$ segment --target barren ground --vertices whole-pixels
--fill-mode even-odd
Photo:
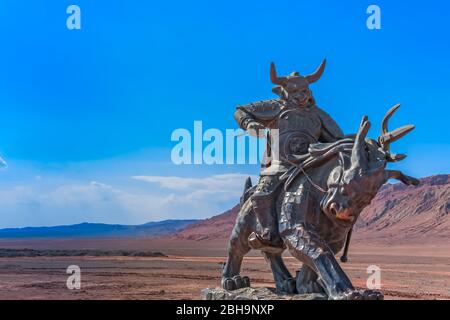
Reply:
[[[64,257],[0,258],[0,299],[199,299],[202,288],[219,286],[220,265],[225,259],[226,242],[222,240],[203,242],[193,241],[138,239],[66,240],[0,240],[0,248],[69,249],[100,249],[105,250],[124,249],[160,251],[170,256],[153,258],[141,257]],[[352,244],[348,263],[343,265],[356,287],[364,287],[368,275],[365,271],[369,265],[378,265],[381,269],[382,287],[387,299],[450,299],[450,250],[448,244],[437,246],[429,245],[375,246]],[[242,274],[250,276],[253,286],[273,286],[271,274],[263,258],[255,251],[245,259]],[[78,265],[81,269],[82,290],[67,290],[66,285],[67,276],[66,269],[70,265]],[[299,263],[287,255],[285,261],[293,273],[299,267]]]

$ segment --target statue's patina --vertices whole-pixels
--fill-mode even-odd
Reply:
[[[317,80],[323,72],[324,62],[312,76],[301,77],[297,72],[282,78],[277,77],[272,63],[271,70],[271,80],[279,85],[273,90],[280,95],[280,99],[261,102],[239,108],[234,117],[244,129],[279,128],[279,159],[269,159],[267,168],[262,169],[260,182],[254,188],[248,179],[241,201],[241,209],[229,241],[227,261],[223,271],[222,287],[229,291],[250,286],[250,278],[239,276],[243,257],[252,249],[261,250],[271,267],[278,292],[288,294],[321,294],[331,299],[383,299],[381,292],[370,290],[356,290],[334,257],[343,247],[347,250],[352,228],[361,211],[370,204],[381,186],[390,179],[397,179],[408,185],[417,185],[419,181],[398,171],[386,169],[386,164],[404,159],[405,155],[390,153],[390,144],[415,128],[409,125],[388,132],[388,120],[400,105],[391,108],[383,119],[381,136],[376,140],[366,138],[370,125],[368,118],[364,116],[357,134],[345,136],[334,121],[315,105],[308,84]],[[295,278],[290,274],[283,261],[281,255],[286,249],[303,264]],[[346,251],[341,259],[346,261]]]

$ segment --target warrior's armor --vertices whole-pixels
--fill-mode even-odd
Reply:
[[[267,141],[267,146],[260,174],[260,180],[251,199],[253,208],[263,229],[262,235],[256,235],[259,242],[268,245],[278,245],[277,240],[281,239],[275,234],[277,230],[274,219],[276,192],[280,184],[280,176],[307,153],[310,144],[318,142],[333,142],[340,139],[345,135],[333,119],[316,105],[308,85],[318,80],[323,72],[325,65],[325,60],[315,73],[304,77],[295,72],[287,77],[277,77],[274,65],[271,65],[271,81],[278,85],[272,90],[279,95],[279,99],[266,100],[237,107],[234,117],[241,128],[245,130],[254,128],[251,125],[257,123],[260,128],[268,128]]]

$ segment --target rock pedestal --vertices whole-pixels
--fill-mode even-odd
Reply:
[[[220,288],[213,289],[207,288],[202,290],[201,295],[203,300],[326,300],[326,296],[319,294],[307,294],[285,295],[280,295],[275,292],[275,289],[269,288],[250,288],[246,287],[248,288],[244,288],[232,291],[228,291]]]

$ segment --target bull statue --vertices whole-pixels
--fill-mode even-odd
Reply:
[[[397,179],[407,185],[418,185],[419,181],[398,171],[386,169],[387,163],[402,160],[407,156],[390,153],[390,144],[414,129],[411,124],[392,131],[388,131],[388,120],[400,105],[396,105],[388,111],[382,122],[382,135],[376,140],[365,138],[371,125],[367,116],[363,117],[358,133],[331,143],[321,143],[311,144],[308,150],[308,156],[303,162],[293,165],[282,178],[284,186],[277,199],[274,212],[274,218],[278,223],[278,231],[282,241],[281,246],[269,245],[260,249],[271,268],[276,285],[277,292],[281,294],[320,294],[334,300],[383,300],[383,293],[372,290],[356,290],[334,256],[345,247],[347,252],[352,228],[363,209],[369,205],[381,187],[390,179]],[[261,232],[261,226],[252,208],[251,196],[255,188],[248,179],[241,201],[241,208],[229,241],[227,262],[224,267],[221,282],[223,288],[230,291],[250,286],[250,279],[239,275],[243,258],[252,248],[252,237]],[[282,254],[286,249],[297,259],[303,263],[295,278],[289,272],[282,259]],[[341,259],[345,263],[346,251]]]

